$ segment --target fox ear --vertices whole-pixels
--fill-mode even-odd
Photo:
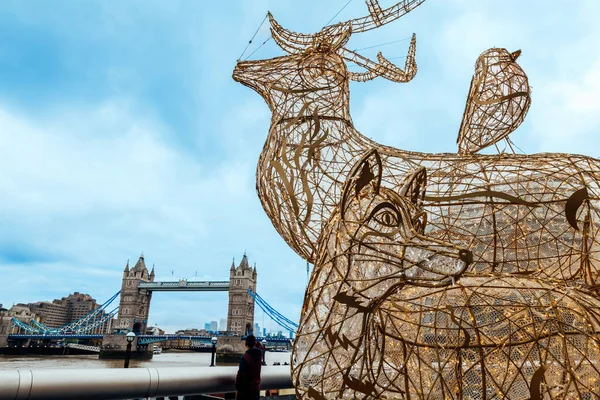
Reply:
[[[408,197],[416,206],[422,207],[423,202],[425,195],[427,176],[426,170],[424,167],[420,167],[406,177],[402,188],[399,193],[401,196]]]
[[[362,191],[368,190],[369,186],[373,187],[375,193],[379,193],[382,177],[382,164],[380,155],[376,149],[372,149],[363,156],[353,167],[344,185],[342,192],[341,213],[343,218],[347,206],[354,198],[358,198]]]

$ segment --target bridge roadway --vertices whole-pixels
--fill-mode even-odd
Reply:
[[[12,340],[21,339],[41,339],[45,340],[58,339],[67,339],[71,338],[76,339],[101,339],[105,336],[101,334],[18,334],[11,334],[7,337]],[[168,340],[181,340],[204,341],[210,343],[212,336],[221,337],[224,335],[199,336],[179,335],[138,335],[138,344],[142,345],[157,342]],[[257,341],[267,340],[268,343],[288,343],[290,339],[286,338],[266,337],[258,337]]]
[[[151,282],[139,282],[138,288],[150,291],[229,291],[229,281],[194,281],[181,280],[177,281]]]

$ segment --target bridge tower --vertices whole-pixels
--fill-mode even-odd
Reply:
[[[255,294],[256,290],[257,277],[256,264],[253,268],[249,266],[248,260],[246,254],[244,253],[242,260],[237,268],[233,261],[230,270],[230,278],[229,299],[227,325],[227,331],[239,335],[245,335],[252,332],[254,324],[254,302],[252,298],[248,293],[248,289],[251,289]]]
[[[123,274],[118,317],[116,324],[112,327],[122,330],[127,330],[132,331],[137,334],[145,334],[148,318],[152,292],[145,289],[139,289],[137,285],[141,282],[153,282],[155,276],[154,267],[149,274],[146,267],[143,254],[142,254],[133,268],[129,269],[129,263],[128,261]]]

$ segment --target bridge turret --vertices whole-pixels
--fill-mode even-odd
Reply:
[[[142,254],[133,268],[129,269],[129,261],[127,264],[123,276],[120,299],[118,319],[113,328],[128,331],[132,331],[137,334],[144,333],[147,325],[150,304],[152,293],[146,289],[142,289],[138,287],[140,282],[150,282],[154,281],[154,270],[149,274]]]
[[[248,293],[248,289],[256,292],[256,285],[257,277],[256,266],[250,267],[245,251],[241,261],[237,268],[233,263],[230,269],[229,302],[227,324],[227,331],[238,335],[242,335],[246,334],[252,330],[254,325],[254,302],[252,298]]]

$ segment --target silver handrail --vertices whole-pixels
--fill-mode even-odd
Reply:
[[[95,369],[74,369],[0,370],[0,400],[22,400],[84,399],[88,400],[103,399],[123,399],[234,392],[234,381],[238,367],[163,367],[165,368]],[[283,366],[262,367],[261,380],[261,390],[292,388],[291,375],[289,367]]]

